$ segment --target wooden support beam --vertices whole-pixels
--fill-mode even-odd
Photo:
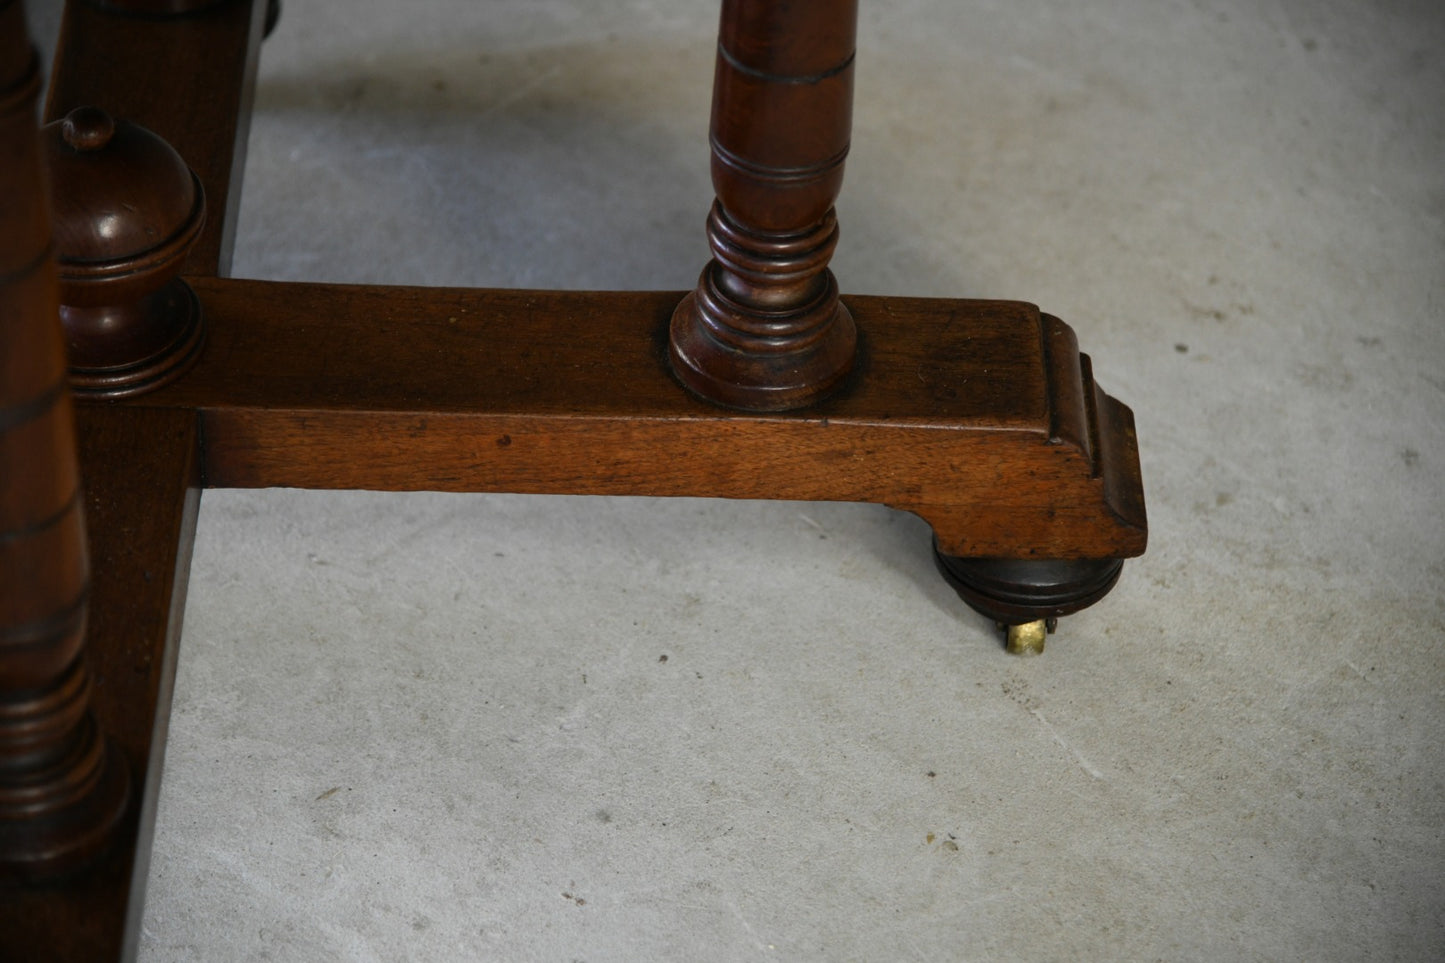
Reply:
[[[186,376],[136,402],[201,410],[206,440],[205,481],[207,486],[673,495],[878,502],[917,513],[932,524],[944,554],[975,557],[1118,558],[1141,553],[1146,532],[1131,414],[1096,388],[1068,327],[1025,303],[888,298],[845,298],[871,335],[860,365],[845,389],[806,412],[761,414],[718,409],[679,390],[666,361],[667,324],[678,295],[671,293],[591,293],[376,287],[191,278],[211,332],[201,358]]]

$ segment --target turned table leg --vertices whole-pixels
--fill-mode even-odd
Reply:
[[[73,422],[62,337],[57,320],[58,294],[35,123],[39,74],[22,28],[8,22],[0,35],[0,180],[8,184],[6,204],[0,206],[0,485],[0,881],[26,880],[64,873],[100,853],[110,843],[126,807],[130,782],[124,760],[96,723],[91,710],[92,684],[83,651],[88,592],[88,575]],[[0,12],[7,19],[20,16],[18,3]]]
[[[857,330],[828,265],[839,236],[834,209],[849,148],[857,0],[723,0],[711,129],[712,174],[717,196],[706,226],[713,257],[672,318],[669,355],[673,374],[696,395],[721,406],[763,412],[803,409],[843,386],[856,361]],[[965,602],[1006,628],[1010,652],[1039,653],[1058,618],[1096,603],[1115,585],[1122,565],[1121,558],[957,557],[935,548],[939,571]],[[1099,406],[1084,362],[1071,364],[1078,351],[1061,324],[1048,318],[1043,330],[1061,346],[1051,363],[1065,372],[1064,384],[1077,383],[1074,406],[1084,420],[1095,420]],[[1085,425],[1078,440],[1098,429]]]
[[[717,197],[706,226],[713,257],[695,289],[677,309],[671,327],[670,357],[675,374],[694,393],[720,405],[757,411],[778,411],[808,406],[838,387],[854,365],[857,332],[828,265],[839,236],[833,205],[840,189],[850,136],[857,0],[723,0],[711,127],[712,175]]]

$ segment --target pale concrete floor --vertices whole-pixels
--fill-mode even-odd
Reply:
[[[982,0],[864,0],[856,123],[835,268],[847,292],[1031,299],[1073,324],[1105,387],[1135,408],[1153,539],[1106,602],[1065,622],[1043,659],[1014,660],[935,576],[922,522],[873,506],[481,496],[211,491],[204,497],[141,948],[142,960],[1413,960],[1445,956],[1445,711],[1445,483],[1445,10],[1436,1],[1186,0],[1005,4]],[[683,290],[705,259],[706,123],[716,11],[714,0],[428,0],[409,3],[291,1],[263,59],[234,271],[238,276],[394,283]]]

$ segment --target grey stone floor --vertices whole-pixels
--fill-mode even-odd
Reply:
[[[1102,384],[1137,413],[1152,542],[1106,602],[1065,622],[1042,659],[1014,660],[934,575],[923,523],[872,505],[215,490],[204,496],[141,947],[142,960],[1420,960],[1445,956],[1445,481],[1445,6],[1430,2],[864,0],[853,155],[839,210],[845,236],[834,266],[846,292],[1031,299],[1074,326]],[[233,273],[279,279],[497,286],[684,289],[705,260],[706,128],[716,13],[714,0],[291,1],[264,52]]]

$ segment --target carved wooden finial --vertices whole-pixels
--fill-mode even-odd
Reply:
[[[722,405],[760,411],[786,410],[810,405],[836,388],[853,367],[857,336],[853,319],[839,300],[837,283],[828,267],[839,234],[832,207],[839,191],[850,138],[856,0],[804,0],[783,4],[758,0],[724,0],[718,51],[712,120],[712,174],[717,197],[706,228],[713,253],[696,290],[676,309],[671,326],[670,358],[675,375],[694,393]]]
[[[60,312],[70,350],[72,389],[85,396],[118,397],[146,392],[179,376],[198,356],[203,330],[199,304],[188,287],[176,277],[204,222],[204,200],[200,182],[170,146],[149,130],[113,117],[96,107],[79,107],[41,132],[53,197],[54,231],[61,285]]]

